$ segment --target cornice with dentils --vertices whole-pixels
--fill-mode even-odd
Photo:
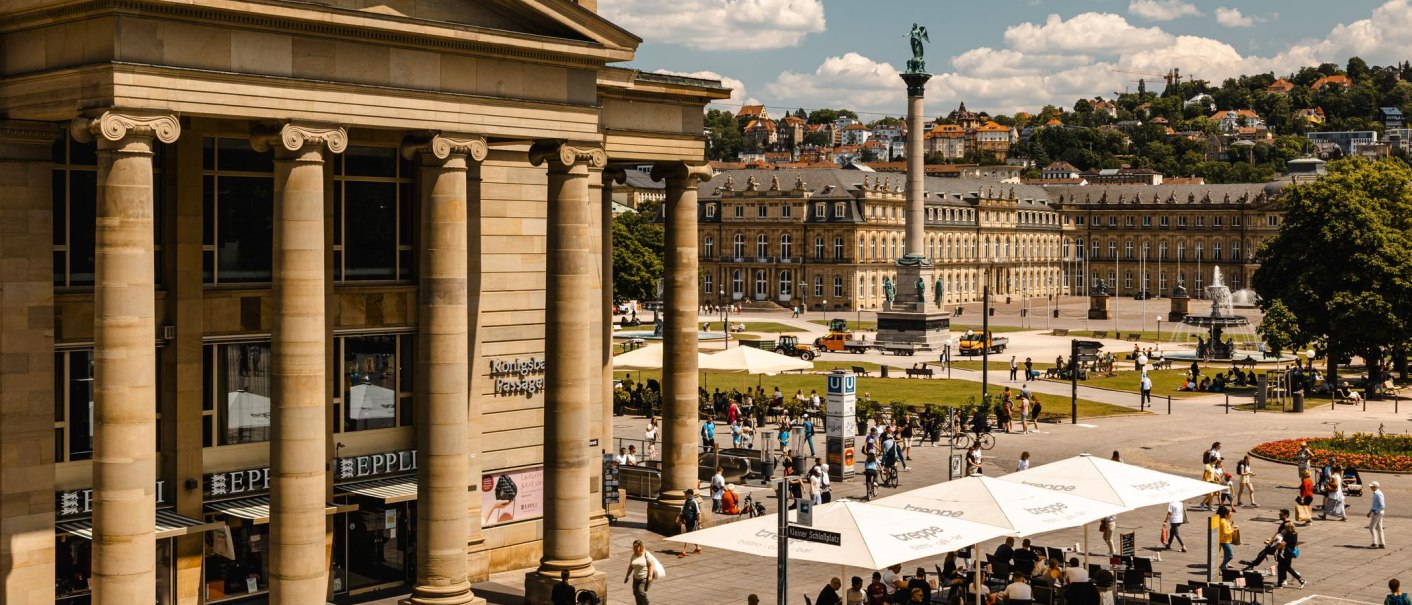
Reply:
[[[0,34],[74,20],[93,14],[124,14],[147,15],[260,29],[302,32],[317,35],[432,48],[477,54],[494,55],[600,68],[606,63],[632,60],[639,39],[581,8],[575,8],[593,18],[566,17],[562,11],[546,6],[559,0],[529,1],[525,5],[584,34],[590,42],[476,27],[471,25],[410,18],[287,1],[235,0],[210,0],[197,4],[167,0],[81,0],[57,5],[51,4],[7,15],[0,23]]]

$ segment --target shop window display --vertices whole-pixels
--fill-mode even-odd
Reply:
[[[267,592],[269,587],[268,562],[269,524],[256,525],[244,523],[238,525],[207,532],[207,555],[205,560],[206,602],[210,603],[233,600]]]
[[[338,339],[342,371],[340,375],[343,430],[348,431],[376,429],[410,425],[412,421],[412,370],[415,364],[415,350],[412,335],[344,336]]]
[[[218,437],[219,445],[225,445],[268,441],[271,421],[271,368],[272,358],[270,344],[262,342],[207,345],[207,364],[209,371],[206,377],[205,417],[207,437]],[[208,438],[206,446],[217,445]]]

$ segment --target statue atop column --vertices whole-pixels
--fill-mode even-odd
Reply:
[[[664,325],[662,318],[658,312],[654,309],[654,337],[663,337]]]
[[[939,305],[943,304],[945,291],[944,283],[942,277],[938,276],[935,281],[933,289],[933,298],[934,304]]]
[[[907,73],[925,73],[924,50],[923,42],[930,42],[926,28],[914,22],[907,36],[909,40],[913,57],[907,61]]]
[[[885,299],[888,304],[892,304],[895,298],[896,290],[895,285],[889,277],[885,277],[883,281],[883,288]]]

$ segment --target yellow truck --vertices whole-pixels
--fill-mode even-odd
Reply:
[[[964,356],[979,355],[988,349],[991,354],[997,354],[1003,352],[1008,343],[1008,337],[995,337],[993,332],[982,333],[968,333],[960,338],[959,345],[959,353]]]

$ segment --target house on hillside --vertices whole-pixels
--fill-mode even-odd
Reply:
[[[807,129],[807,122],[803,119],[796,116],[790,115],[778,121],[776,125],[777,129],[777,139],[779,143],[794,148],[801,146]]]
[[[1204,93],[1199,93],[1184,102],[1184,107],[1198,106],[1206,108],[1208,110],[1214,109],[1215,104],[1214,99],[1211,95]]]
[[[1062,179],[1074,179],[1079,178],[1080,172],[1075,166],[1063,161],[1056,161],[1043,168],[1042,173],[1042,178],[1047,180]]]
[[[1398,107],[1382,107],[1379,111],[1381,120],[1386,130],[1405,128],[1404,114]]]
[[[956,124],[941,124],[935,126],[925,137],[924,147],[927,154],[937,153],[946,159],[955,159],[964,157],[966,150],[966,131]]]
[[[1325,114],[1321,107],[1316,108],[1308,108],[1302,109],[1297,112],[1297,117],[1304,120],[1309,124],[1318,125],[1325,123]]]
[[[1295,87],[1295,85],[1287,80],[1282,78],[1277,80],[1266,89],[1266,94],[1289,94]]]
[[[1351,88],[1353,84],[1350,78],[1345,75],[1333,75],[1319,78],[1311,85],[1311,89],[1317,91],[1329,86],[1339,86],[1345,89]]]
[[[867,142],[871,137],[871,133],[867,127],[860,123],[855,122],[844,127],[841,140],[841,144],[846,145],[853,145],[860,146]]]
[[[1248,109],[1228,110],[1219,111],[1211,115],[1210,119],[1216,122],[1219,129],[1225,132],[1234,132],[1243,127],[1261,127],[1265,125],[1263,120],[1255,111]]]
[[[744,137],[754,145],[761,148],[767,147],[777,142],[777,128],[775,122],[765,118],[750,121],[744,130]]]

